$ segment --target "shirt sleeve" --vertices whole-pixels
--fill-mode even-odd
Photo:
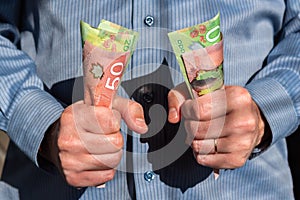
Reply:
[[[18,48],[20,37],[18,26],[20,17],[19,15],[22,1],[9,0],[11,1],[5,1],[0,4],[0,89],[1,93],[0,98],[0,129],[6,131],[12,141],[14,141],[25,154],[37,164],[37,154],[40,144],[47,129],[53,122],[59,118],[63,110],[62,106],[50,95],[43,90],[43,84],[36,74],[36,66],[33,60],[25,53]]]
[[[273,143],[291,134],[299,125],[300,113],[300,34],[300,2],[297,0],[288,0],[286,3],[286,11],[283,23],[283,27],[281,31],[279,40],[270,53],[266,61],[266,65],[254,78],[246,87],[252,96],[253,99],[258,105],[265,116],[271,128],[273,138],[271,143]]]

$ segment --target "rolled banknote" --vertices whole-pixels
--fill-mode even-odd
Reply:
[[[123,74],[135,49],[138,37],[138,33],[103,19],[97,28],[92,27],[88,24],[82,21],[80,22],[82,45],[84,84],[84,103],[87,104],[97,106],[102,106],[112,108],[112,103],[114,96],[116,93]],[[105,188],[105,184],[101,184],[96,188]]]
[[[223,87],[224,80],[223,77],[223,43],[222,34],[220,30],[220,15],[219,13],[210,20],[200,24],[172,32],[168,34],[169,38],[182,73],[190,93],[193,98],[195,93],[199,96],[207,94]],[[219,175],[219,170],[214,169],[214,174],[216,180]]]
[[[84,91],[84,101],[86,104],[98,106],[112,107],[112,101],[120,83],[121,79],[136,45],[138,37],[138,33],[103,19],[97,28],[92,27],[88,24],[82,21],[80,22],[81,34],[82,38],[83,56]]]
[[[182,73],[192,96],[193,96],[192,88],[199,95],[197,96],[203,95],[220,88],[223,86],[223,69],[222,65],[223,61],[223,44],[222,35],[220,29],[220,14],[218,13],[215,17],[210,20],[200,24],[170,33],[168,35]]]

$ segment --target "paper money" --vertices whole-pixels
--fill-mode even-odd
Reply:
[[[210,20],[200,24],[169,33],[168,35],[185,81],[192,97],[194,97],[194,92],[199,96],[204,95],[223,87],[223,65],[222,67],[223,59],[223,43],[222,34],[220,30],[220,15],[219,13]],[[219,175],[219,170],[214,168],[214,174],[216,180]]]
[[[172,46],[182,73],[192,96],[193,96],[192,88],[199,95],[197,96],[203,95],[220,88],[223,86],[223,69],[222,65],[223,59],[223,44],[222,35],[220,29],[220,14],[218,13],[215,17],[210,20],[200,24],[172,32],[168,34]]]
[[[82,42],[83,52],[83,62],[84,84],[84,101],[86,104],[98,106],[112,107],[112,101],[115,94],[121,81],[122,76],[128,64],[137,42],[138,37],[138,33],[103,19],[97,28],[95,28],[82,21],[80,22]]]

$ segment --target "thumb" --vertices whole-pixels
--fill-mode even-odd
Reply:
[[[181,84],[177,86],[168,93],[168,106],[169,110],[168,117],[168,121],[171,123],[176,123],[180,121],[181,117],[181,112],[180,110],[181,106],[186,99],[188,98],[189,94],[188,95],[188,90],[185,83],[181,83]]]
[[[149,130],[145,122],[143,109],[141,105],[138,103],[134,101],[120,97],[121,96],[117,96],[114,98],[113,105],[113,109],[115,109],[120,112],[121,115],[123,119],[127,125],[129,129],[135,132],[140,133],[145,133]]]

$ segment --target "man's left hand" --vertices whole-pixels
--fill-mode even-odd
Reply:
[[[231,169],[238,168],[244,165],[254,148],[260,143],[264,133],[264,127],[265,125],[258,107],[251,97],[249,93],[245,88],[237,86],[225,86],[225,88],[213,92],[196,98],[192,100],[187,98],[183,91],[177,88],[171,90],[168,96],[169,108],[169,114],[168,118],[171,123],[176,123],[180,121],[182,115],[185,119],[185,127],[188,134],[186,141],[192,147],[196,159],[199,164],[217,169]]]

